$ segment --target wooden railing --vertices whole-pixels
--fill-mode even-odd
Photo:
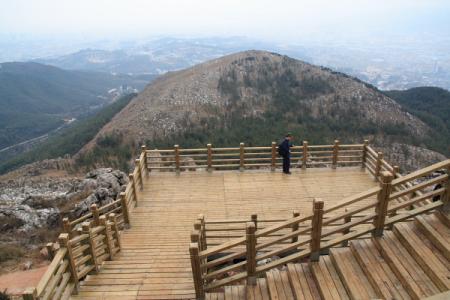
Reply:
[[[339,203],[330,207],[324,207],[324,201],[315,198],[312,213],[304,216],[296,215],[288,220],[279,222],[274,225],[258,228],[257,216],[253,215],[245,227],[245,234],[239,237],[230,239],[214,247],[208,240],[208,222],[204,216],[200,216],[194,225],[194,230],[191,235],[190,254],[195,289],[198,300],[204,298],[205,293],[229,284],[246,279],[249,284],[254,283],[256,276],[269,270],[301,259],[320,260],[320,254],[335,246],[345,245],[350,240],[369,234],[378,237],[382,235],[385,228],[393,224],[442,207],[449,210],[450,202],[450,159],[404,176],[387,171],[392,167],[383,163],[382,157],[377,156],[380,184],[376,187],[344,199]],[[433,176],[437,170],[445,170],[440,176]],[[242,220],[236,220],[235,224],[241,224]],[[275,256],[280,259],[268,260]]]
[[[215,170],[264,168],[273,169],[282,165],[282,158],[278,156],[276,143],[272,142],[271,146],[263,147],[248,147],[241,143],[239,147],[229,148],[216,148],[209,144],[205,148],[189,149],[183,149],[176,145],[171,149],[157,150],[159,149],[147,150],[148,170],[173,171],[179,172],[188,170],[205,169],[209,171]],[[301,146],[293,146],[291,149],[291,161],[292,165],[304,168],[315,167],[330,166],[335,169],[338,166],[349,166],[362,165],[367,145],[367,141],[363,144],[359,144],[341,145],[337,139],[333,145],[310,145],[305,140]]]
[[[23,299],[68,299],[70,295],[77,292],[79,282],[89,274],[98,272],[104,260],[112,260],[121,247],[120,236],[120,231],[130,226],[130,210],[139,204],[139,190],[143,190],[143,180],[148,174],[146,148],[142,145],[142,151],[138,159],[136,159],[134,171],[129,174],[129,181],[124,191],[118,195],[118,199],[104,206],[98,207],[94,203],[91,207],[90,211],[79,218],[71,221],[67,218],[63,218],[63,227],[57,243],[47,243],[47,249],[52,260],[47,270],[35,288],[28,289],[23,295]]]

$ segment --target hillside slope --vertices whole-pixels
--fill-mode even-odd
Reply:
[[[433,133],[429,142],[435,149],[439,149],[448,156],[450,156],[450,92],[444,89],[436,87],[418,87],[402,91],[390,91],[386,92],[387,95],[402,105],[407,111],[416,116],[433,129]]]
[[[207,62],[185,70],[167,74],[157,79],[142,92],[108,124],[100,132],[95,139],[82,149],[80,156],[87,156],[93,149],[102,158],[99,142],[107,137],[113,138],[116,144],[124,143],[136,145],[143,142],[152,147],[171,146],[178,142],[181,147],[198,146],[211,142],[217,146],[234,145],[243,140],[250,145],[265,144],[278,139],[287,131],[293,132],[300,141],[304,139],[314,143],[329,143],[337,137],[344,142],[359,142],[366,137],[381,145],[388,144],[392,141],[409,144],[422,145],[430,130],[427,125],[404,110],[399,104],[372,87],[349,76],[273,53],[258,51],[246,51]]]
[[[62,124],[64,118],[76,117],[112,100],[107,91],[125,84],[141,90],[150,80],[137,78],[126,75],[119,75],[115,76],[105,73],[70,71],[35,63],[1,63],[0,68],[0,117],[0,149],[46,133]]]

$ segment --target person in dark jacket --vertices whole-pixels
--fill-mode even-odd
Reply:
[[[278,148],[278,152],[283,159],[283,173],[286,174],[291,174],[290,170],[290,147],[292,147],[292,141],[293,137],[291,134],[287,134],[282,142],[279,144]]]

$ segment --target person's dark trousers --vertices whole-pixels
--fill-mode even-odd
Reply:
[[[290,166],[290,156],[283,156],[283,172],[285,173],[289,173],[290,171],[289,172]]]

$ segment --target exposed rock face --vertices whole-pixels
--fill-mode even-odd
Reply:
[[[382,147],[374,147],[376,148],[384,153],[384,156],[387,161],[394,165],[397,165],[401,167],[401,173],[405,174],[425,167],[431,164],[439,162],[448,159],[440,153],[424,148],[405,144],[393,143],[392,144],[386,145]]]
[[[76,218],[88,211],[91,204],[104,205],[114,200],[128,181],[126,174],[120,171],[106,168],[90,171],[84,179],[76,178],[30,177],[25,176],[19,179],[4,182],[0,182],[0,221],[0,230],[25,232],[37,228],[48,227],[53,228],[58,226],[62,215],[68,215],[72,218]]]

